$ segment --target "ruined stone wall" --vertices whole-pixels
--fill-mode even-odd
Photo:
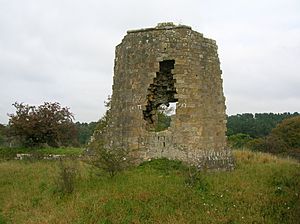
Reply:
[[[201,33],[194,31],[189,27],[181,25],[177,26],[170,23],[165,23],[153,28],[129,31],[122,41],[116,48],[112,99],[111,104],[111,116],[109,142],[112,147],[123,147],[132,150],[135,156],[141,160],[146,160],[153,158],[166,157],[172,159],[177,159],[198,165],[206,166],[210,168],[222,168],[229,169],[232,165],[231,152],[227,149],[225,133],[226,129],[225,100],[223,93],[220,64],[217,52],[217,46],[215,41],[204,37]],[[172,103],[176,103],[176,114],[171,117],[171,126],[167,130],[156,132],[153,127],[156,121],[157,107],[162,104]]]

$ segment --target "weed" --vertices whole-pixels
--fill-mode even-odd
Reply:
[[[128,155],[128,151],[124,149],[110,149],[98,148],[97,153],[89,162],[95,167],[100,169],[103,170],[108,173],[110,177],[114,177],[117,173],[122,171],[126,169],[126,168],[130,166],[130,158]]]
[[[78,170],[74,163],[74,161],[72,161],[68,163],[60,158],[58,166],[59,167],[59,171],[57,175],[56,181],[57,191],[63,195],[67,194],[71,194],[74,190],[76,177],[78,173]]]
[[[190,167],[189,167],[187,172],[186,173],[186,177],[184,183],[185,181],[186,186],[193,187],[195,187],[202,192],[206,192],[207,191],[209,186],[205,176],[206,172],[202,170],[200,170],[193,166],[192,166]]]

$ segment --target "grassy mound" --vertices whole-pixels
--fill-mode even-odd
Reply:
[[[163,159],[152,161],[118,174],[112,179],[107,174],[97,172],[89,166],[79,161],[73,162],[79,172],[76,179],[73,193],[63,195],[57,191],[56,181],[59,170],[58,161],[38,161],[34,162],[18,161],[4,161],[0,163],[0,223],[156,223],[279,223],[299,223],[300,217],[300,165],[296,161],[279,159],[271,155],[246,151],[234,151],[237,163],[235,171],[229,172],[219,172],[199,173],[191,183],[188,168],[177,161],[170,161]]]

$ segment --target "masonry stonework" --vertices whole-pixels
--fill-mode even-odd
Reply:
[[[176,159],[196,165],[213,169],[231,169],[233,165],[231,152],[226,145],[226,128],[225,99],[223,94],[220,64],[217,52],[217,46],[215,41],[204,37],[201,33],[194,31],[190,27],[171,23],[163,23],[153,28],[128,31],[121,43],[116,47],[113,86],[113,92],[111,102],[111,120],[109,124],[109,133],[108,138],[110,146],[116,148],[120,147],[130,149],[133,156],[141,161],[164,157],[171,159]],[[168,106],[171,102],[176,104],[176,114],[171,116],[170,127],[162,131],[155,131],[155,125],[159,106],[163,104]]]

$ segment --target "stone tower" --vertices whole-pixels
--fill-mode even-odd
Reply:
[[[116,48],[112,98],[111,103],[111,114],[112,118],[109,125],[109,133],[107,137],[110,146],[117,148],[122,147],[131,150],[132,154],[140,161],[163,157],[181,160],[196,165],[214,169],[230,169],[232,165],[232,159],[230,151],[227,147],[225,134],[226,128],[225,99],[223,94],[220,64],[217,52],[217,46],[215,41],[204,37],[201,33],[194,31],[190,27],[182,25],[177,26],[172,23],[162,23],[153,28],[134,30],[128,31],[121,43]]]

